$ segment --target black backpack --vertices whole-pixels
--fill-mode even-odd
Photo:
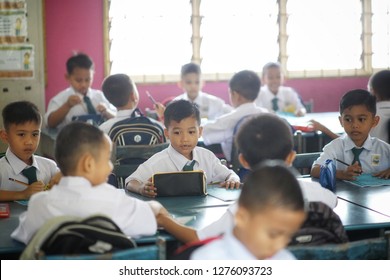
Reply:
[[[339,216],[327,205],[321,202],[310,202],[308,206],[307,218],[299,230],[294,235],[291,240],[289,245],[313,245],[332,244],[336,244],[348,242],[348,237]]]
[[[20,259],[41,259],[48,255],[76,255],[103,254],[112,253],[117,251],[136,247],[136,243],[125,235],[115,223],[108,217],[101,215],[94,215],[86,218],[80,218],[69,216],[61,216],[53,218],[48,221],[39,229],[22,254]]]
[[[111,139],[117,146],[136,145],[154,145],[167,142],[166,140],[163,127],[156,121],[144,116],[139,109],[135,109],[131,116],[128,118],[117,122],[113,125],[108,134]]]

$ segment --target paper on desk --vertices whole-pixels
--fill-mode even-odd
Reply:
[[[357,177],[355,181],[348,181],[346,180],[344,181],[359,187],[366,187],[385,186],[390,186],[390,179],[383,179],[376,177],[375,177],[368,173],[363,173]]]
[[[29,200],[15,200],[16,203],[26,206],[28,206],[28,204]]]
[[[173,218],[179,223],[183,225],[185,225],[191,221],[197,218],[195,217],[197,216],[177,216],[173,215]]]

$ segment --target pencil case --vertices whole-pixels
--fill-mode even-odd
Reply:
[[[179,172],[173,172],[157,173],[152,176],[152,181],[154,185],[157,189],[157,197],[184,196],[202,196],[207,195],[206,178],[204,171],[181,171]]]
[[[327,159],[325,163],[320,167],[320,174],[319,181],[322,187],[323,187],[330,190],[330,191],[335,192],[336,190],[336,166],[333,160],[329,159]]]

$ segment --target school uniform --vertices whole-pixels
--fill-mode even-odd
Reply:
[[[376,103],[376,108],[377,112],[376,115],[380,117],[380,119],[378,125],[371,130],[369,134],[373,137],[376,137],[388,143],[389,143],[389,132],[388,127],[390,119],[390,101],[381,101]]]
[[[48,105],[47,111],[44,117],[44,120],[47,126],[49,115],[54,111],[58,110],[63,104],[67,102],[69,97],[72,95],[77,95],[83,100],[84,95],[77,92],[71,87],[69,87],[59,93],[51,99]],[[88,114],[88,110],[85,102],[82,102],[72,107],[62,122],[57,125],[57,129],[59,130],[67,124],[71,122],[73,117],[76,116]],[[116,112],[116,108],[107,100],[101,91],[89,88],[87,94],[86,94],[90,99],[95,109],[101,102],[111,111]]]
[[[364,148],[359,157],[363,173],[374,173],[386,170],[390,167],[390,145],[387,143],[379,139],[369,135],[361,148]],[[356,147],[354,143],[346,133],[331,142],[324,147],[320,156],[313,164],[323,165],[327,159],[334,159],[336,158],[348,164],[352,164],[354,157],[352,149]],[[337,170],[345,170],[349,167],[336,161],[335,160]]]
[[[107,216],[113,220],[125,234],[132,237],[136,237],[142,235],[154,235],[157,229],[156,219],[149,205],[145,202],[128,196],[121,190],[117,189],[110,185],[105,183],[98,186],[92,186],[88,180],[82,177],[63,177],[58,184],[48,191],[38,193],[32,196],[29,202],[28,210],[20,215],[18,226],[11,235],[11,237],[26,244],[30,241],[34,234],[45,222],[54,217],[64,215],[76,216],[81,218],[96,214],[101,214]]]
[[[22,173],[23,169],[31,167],[21,160],[8,148],[4,157],[0,159],[0,190],[11,191],[21,191],[26,190],[27,186],[11,180],[10,179],[14,179],[28,184],[28,180]],[[33,166],[36,168],[37,180],[41,181],[45,184],[48,184],[50,180],[59,170],[56,164],[53,160],[38,156],[32,155],[33,162],[31,166]]]
[[[230,105],[226,104],[222,99],[213,95],[200,91],[198,95],[194,101],[189,99],[187,93],[184,93],[174,98],[174,100],[180,100],[182,99],[193,102],[198,105],[199,110],[201,118],[206,118],[210,120],[213,120],[222,115],[230,112],[234,109]]]
[[[177,151],[169,144],[168,148],[156,154],[140,165],[134,173],[125,179],[126,186],[130,180],[135,180],[141,183],[147,182],[149,178],[151,178],[153,174],[160,172],[171,172],[182,171],[184,166],[190,161]],[[226,179],[232,179],[236,181],[240,180],[236,173],[225,166],[221,164],[220,160],[210,151],[201,147],[195,147],[192,152],[195,163],[193,170],[203,170],[206,175],[206,183],[228,180]]]
[[[99,126],[100,130],[108,134],[112,127],[115,123],[131,117],[131,116],[134,111],[134,109],[130,109],[126,110],[119,110],[114,118],[112,118],[106,121]]]
[[[302,193],[305,201],[310,202],[318,201],[326,204],[332,209],[336,207],[337,203],[337,196],[332,192],[327,189],[323,188],[319,183],[310,181],[301,180],[298,178]],[[199,239],[203,240],[204,239],[222,234],[234,228],[234,216],[238,209],[238,202],[233,203],[226,211],[218,220],[211,224],[201,229],[197,230],[197,234]]]
[[[203,139],[205,145],[209,145],[213,144],[220,143],[223,152],[227,160],[230,161],[234,134],[234,129],[239,121],[244,117],[249,115],[253,115],[267,112],[267,110],[263,108],[259,107],[253,102],[249,102],[241,105],[236,108],[231,112],[220,117],[213,121],[206,123],[203,128]]]
[[[290,87],[280,86],[276,95],[271,92],[267,85],[261,87],[261,89],[257,98],[255,102],[259,107],[263,107],[267,109],[271,112],[275,112],[273,106],[272,99],[277,98],[278,111],[283,112],[290,112],[294,113],[304,108],[305,108],[300,99],[296,91]]]
[[[214,240],[202,246],[195,250],[191,255],[190,259],[195,260],[257,260],[257,258],[246,248],[244,244],[240,241],[233,235],[232,230],[227,232],[219,239]],[[285,249],[281,249],[275,254],[271,257],[265,260],[294,260],[296,259],[292,253]]]

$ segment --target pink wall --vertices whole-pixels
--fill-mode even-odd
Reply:
[[[73,51],[82,51],[91,56],[95,63],[95,74],[93,88],[99,88],[104,77],[103,21],[103,0],[69,0],[65,1],[51,0],[45,0],[46,22],[46,60],[47,70],[46,103],[60,91],[69,86],[64,78],[66,61]],[[338,102],[343,93],[351,89],[360,88],[366,88],[368,77],[343,77],[341,78],[313,78],[288,80],[285,84],[295,88],[305,101],[314,99],[314,112],[338,111]],[[161,84],[137,85],[141,96],[140,109],[153,106],[144,93],[147,89],[158,101],[163,101],[166,97],[179,95],[181,91],[175,83]],[[228,102],[228,81],[206,83],[203,90],[216,95]]]

